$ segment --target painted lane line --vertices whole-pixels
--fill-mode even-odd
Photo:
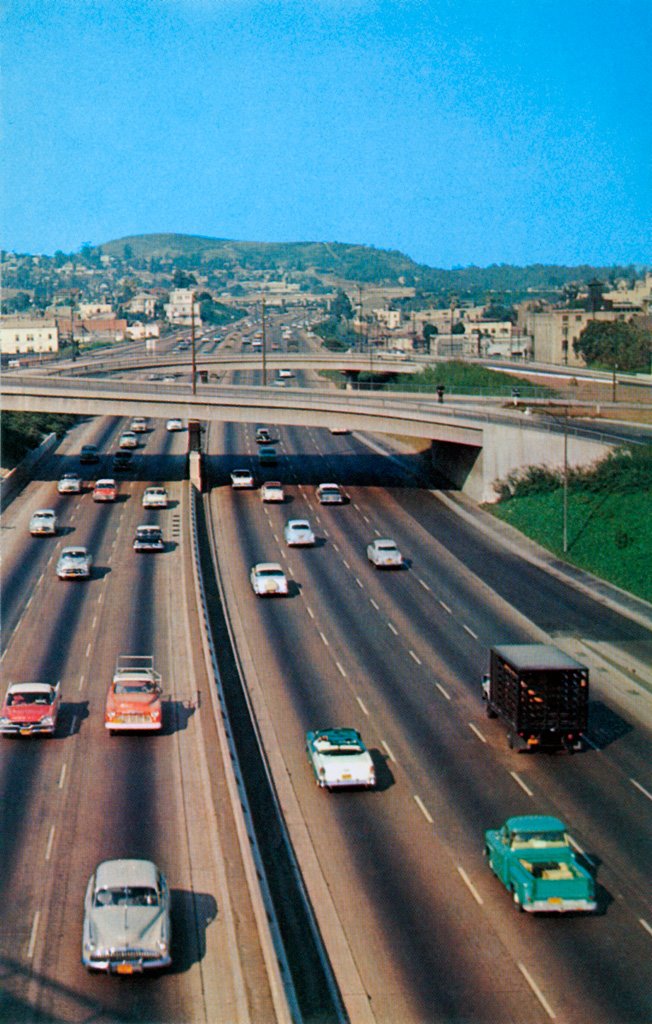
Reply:
[[[40,919],[40,911],[36,910],[33,921],[29,942],[27,955],[29,960],[33,959],[35,948],[36,940]]]
[[[409,654],[418,665],[419,665],[423,664],[415,652],[411,649],[410,648],[409,653]]]
[[[324,633],[320,631],[320,636],[325,646],[329,647],[329,642]]]
[[[83,674],[80,676],[78,689],[81,691],[83,687],[84,683],[84,676]]]
[[[642,794],[652,801],[652,794],[633,778],[630,778],[629,782],[630,781],[635,788],[639,790]]]
[[[306,606],[306,609],[310,617],[314,620],[315,617],[313,612],[310,606]]]
[[[327,538],[331,537],[330,536],[329,531],[328,531],[324,529],[323,532],[324,536]]]
[[[381,537],[381,536],[380,532],[376,529],[374,527],[374,533],[377,537]]]
[[[77,716],[73,715],[69,732],[70,737],[74,734],[76,726]]]
[[[339,553],[339,546],[335,543],[333,543],[333,547],[335,551]]]
[[[435,683],[436,687],[444,697],[446,700],[450,701],[451,699],[450,695],[446,690],[439,682]]]
[[[289,576],[294,577],[294,571],[292,567],[293,566],[288,565],[287,570]]]
[[[478,904],[482,906],[483,902],[482,898],[461,865],[457,865],[457,870],[467,887]]]
[[[439,599],[439,603],[442,608],[449,614],[453,614],[451,609],[443,600]]]
[[[476,640],[478,640],[478,636],[468,625],[464,624],[462,624],[464,629],[470,636]]]
[[[525,967],[521,962],[518,962],[518,967],[537,998],[547,1014],[552,1019],[556,1019],[556,1015],[545,998],[543,994]]]
[[[487,740],[478,728],[472,722],[468,722],[468,726],[481,741],[482,743],[486,744]]]
[[[361,511],[360,506],[356,503],[354,501],[353,506],[359,513]]]
[[[279,538],[276,532],[273,531],[273,537],[277,544],[280,544]]]
[[[350,569],[350,565],[346,559],[342,559],[344,566],[348,569]]]
[[[50,829],[47,843],[46,847],[45,858],[46,863],[50,860],[53,844],[55,832],[55,827],[53,824]]]
[[[336,666],[342,677],[347,678],[347,674],[345,670],[342,666],[339,661],[336,661]]]
[[[356,696],[356,701],[357,701],[365,716],[369,717],[369,712],[362,700],[359,696]]]
[[[90,655],[91,649],[91,642],[89,641],[87,645],[86,651],[86,655],[87,659]]]
[[[374,608],[378,611],[379,610],[379,606],[375,601],[374,599],[370,599],[370,602]]]
[[[418,580],[420,584],[426,591],[430,592],[430,588],[428,584],[422,579],[418,577]]]
[[[652,927],[645,919],[641,918],[638,918],[639,922],[644,929],[652,936]]]
[[[396,759],[392,751],[387,743],[383,740],[381,740],[381,744],[387,753],[390,760],[394,763],[396,763]]]
[[[65,762],[62,766],[58,784],[59,789],[63,788],[67,768],[67,764]]]
[[[387,623],[388,628],[391,630],[394,635],[398,635],[398,631],[393,624],[389,621]]]
[[[598,745],[591,740],[586,734],[582,734],[583,740],[593,749],[597,751],[600,749]]]
[[[369,525],[371,521],[368,516],[367,516],[363,514],[363,518]]]
[[[25,605],[25,609],[29,608],[31,604],[34,594],[34,592],[31,593]]]
[[[434,824],[434,821],[427,809],[418,795],[414,794],[414,799],[417,805],[429,824]]]
[[[510,771],[510,775],[514,780],[523,790],[528,796],[533,797],[534,794],[523,781],[515,771]]]
[[[359,589],[364,589],[364,585],[363,584],[357,576],[355,579],[356,584],[361,588]]]
[[[93,632],[96,628],[97,622],[97,615],[94,615],[92,622],[92,630]]]
[[[570,844],[583,859],[593,867],[597,868],[597,863],[587,854],[583,848],[573,837],[569,835],[568,840]]]

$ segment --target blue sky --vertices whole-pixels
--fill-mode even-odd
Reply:
[[[2,246],[18,252],[68,252],[135,233],[176,232],[254,241],[341,241],[395,249],[432,266],[547,263],[652,263],[652,78],[649,67],[652,38],[652,0],[219,0],[6,0],[0,28],[3,39]]]

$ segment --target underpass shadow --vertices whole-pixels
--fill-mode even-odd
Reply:
[[[206,931],[218,915],[218,904],[211,894],[195,892],[181,889],[171,889],[172,949],[172,964],[166,973],[178,974],[187,972],[194,964],[200,962],[206,954]]]

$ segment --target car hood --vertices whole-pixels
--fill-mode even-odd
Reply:
[[[17,722],[35,723],[44,718],[52,716],[54,712],[54,707],[50,705],[21,704],[2,708],[2,716],[12,721]]]
[[[145,949],[153,949],[160,938],[165,938],[166,927],[164,908],[159,906],[153,907],[119,906],[97,908],[91,913],[90,922],[91,941],[100,948],[123,950],[128,948]]]
[[[110,694],[106,705],[112,709],[122,711],[130,711],[138,713],[149,710],[160,703],[160,696],[152,694],[150,695],[142,694],[118,695]]]

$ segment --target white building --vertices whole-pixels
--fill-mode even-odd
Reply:
[[[193,307],[194,305],[194,317],[196,326],[201,326],[200,315],[200,303],[194,300],[194,291],[191,289],[176,289],[170,292],[170,300],[164,307],[167,319],[172,323],[189,325],[191,324]]]
[[[132,325],[126,327],[126,337],[131,340],[143,340],[149,338],[160,338],[160,328],[158,323],[143,323],[137,322]]]
[[[141,314],[150,318],[155,317],[155,309],[158,296],[143,292],[136,295],[126,304],[126,310],[134,314]]]
[[[86,303],[79,303],[76,312],[77,319],[85,320],[95,318],[110,319],[114,317],[114,312],[111,304],[100,302],[90,302]]]
[[[55,352],[59,351],[59,339],[57,325],[53,319],[44,319],[9,317],[0,317],[0,353],[5,354],[21,354]]]

